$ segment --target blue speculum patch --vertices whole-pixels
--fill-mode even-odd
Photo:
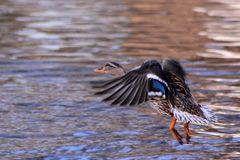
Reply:
[[[158,91],[164,94],[166,94],[166,85],[163,83],[157,80],[153,79],[152,78],[151,83],[150,91]]]

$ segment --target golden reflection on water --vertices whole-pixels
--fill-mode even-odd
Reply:
[[[201,6],[205,3],[202,1],[186,1],[179,3],[176,1],[168,2],[160,0],[158,1],[137,1],[127,0],[127,2],[130,6],[130,11],[129,15],[130,23],[134,29],[131,33],[131,36],[122,44],[125,50],[123,54],[139,56],[151,56],[179,58],[197,58],[196,52],[204,49],[203,42],[207,42],[206,37],[198,36],[198,34],[203,28],[201,21],[203,17],[195,12],[192,11],[192,6]]]

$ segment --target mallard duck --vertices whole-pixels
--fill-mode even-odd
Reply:
[[[190,137],[189,124],[191,123],[201,125],[208,125],[218,120],[210,109],[206,106],[201,105],[197,103],[192,95],[188,86],[185,80],[186,76],[186,72],[185,71],[178,61],[171,59],[165,59],[160,63],[156,60],[151,60],[145,61],[142,65],[132,69],[126,73],[125,69],[121,65],[115,62],[106,63],[108,64],[95,70],[95,72],[108,74],[119,75],[116,77],[94,86],[103,90],[97,92],[97,94],[107,94],[107,97],[102,101],[111,101],[111,105],[136,105],[148,101],[152,107],[162,114],[165,114],[173,118],[169,127],[169,130],[174,138],[181,144],[183,144],[182,137],[174,127],[177,121],[182,121],[184,124],[184,131],[186,139],[186,143],[189,143],[191,136]]]

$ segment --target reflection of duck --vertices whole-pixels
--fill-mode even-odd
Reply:
[[[210,124],[212,122],[216,122],[216,117],[206,106],[202,106],[195,101],[190,91],[188,86],[185,82],[185,72],[181,65],[177,61],[173,60],[163,60],[161,64],[155,60],[145,61],[141,66],[135,68],[125,73],[125,71],[122,66],[114,62],[107,63],[106,65],[94,71],[109,74],[120,75],[120,76],[109,80],[99,84],[95,86],[104,89],[97,94],[107,94],[108,96],[103,101],[110,101],[114,104],[125,105],[134,105],[149,101],[152,107],[156,109],[159,112],[171,116],[172,120],[169,129],[171,132],[173,137],[181,144],[183,143],[181,135],[177,131],[174,127],[177,120],[184,122],[184,130],[186,137],[187,144],[189,143],[190,137],[189,127],[189,123],[204,125]]]

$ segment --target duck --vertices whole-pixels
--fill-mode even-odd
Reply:
[[[147,102],[159,113],[169,116],[171,119],[169,130],[173,138],[176,139],[179,144],[183,144],[183,138],[175,128],[176,122],[178,121],[183,122],[183,126],[186,142],[188,144],[191,138],[189,127],[189,124],[204,125],[209,125],[217,122],[217,117],[208,106],[199,104],[194,98],[186,81],[186,72],[178,61],[173,59],[164,59],[159,62],[156,59],[144,61],[141,65],[127,71],[123,66],[116,62],[108,62],[103,66],[95,69],[95,72],[103,74],[109,74],[114,76],[114,77],[103,82],[97,83],[94,87],[100,89],[95,93],[98,95],[107,95],[102,101],[110,101],[112,105],[138,105]]]

